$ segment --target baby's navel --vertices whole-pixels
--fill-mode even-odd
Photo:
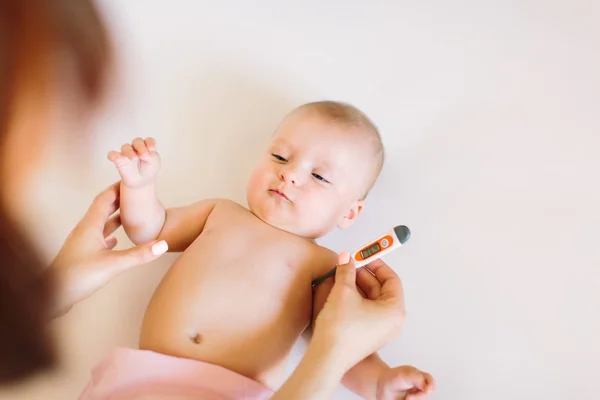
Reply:
[[[194,343],[199,344],[201,341],[201,336],[198,332],[196,335],[192,336],[192,338],[191,338]]]

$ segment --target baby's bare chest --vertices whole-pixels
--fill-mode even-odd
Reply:
[[[311,283],[320,253],[318,247],[314,244],[264,225],[242,208],[224,207],[215,210],[207,222],[203,232],[170,268],[154,295],[147,312],[142,333],[141,346],[171,354],[199,359],[221,365],[267,384],[278,375],[294,343],[310,322],[312,311],[312,292]]]
[[[315,263],[315,245],[304,240],[266,225],[244,209],[232,206],[214,210],[207,222],[204,231],[173,265],[166,280],[173,288],[170,292],[186,293],[190,312],[205,315],[207,319],[217,318],[220,312],[230,315],[235,312],[241,320],[250,316],[256,320],[257,315],[270,319],[277,315],[285,315],[292,319],[309,320],[313,301],[311,283]]]
[[[269,276],[274,280],[292,281],[302,277],[309,279],[313,272],[313,259],[317,252],[314,250],[317,246],[303,239],[267,225],[253,215],[249,211],[238,205],[226,205],[213,211],[202,233],[186,252],[186,256],[196,261],[196,265],[205,264],[212,266],[226,274],[234,272],[231,278],[238,276],[254,277],[258,280],[270,281]]]

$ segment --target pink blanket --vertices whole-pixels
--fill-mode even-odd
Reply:
[[[96,366],[92,371],[91,378],[78,400],[225,400],[261,400],[270,398],[274,392],[257,382],[219,366],[195,360],[175,357],[144,350],[118,348]]]

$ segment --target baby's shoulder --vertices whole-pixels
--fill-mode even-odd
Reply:
[[[308,260],[311,271],[312,278],[316,279],[329,271],[337,265],[338,257],[337,253],[330,249],[315,243],[310,243],[309,247],[310,249],[308,253],[309,255]]]
[[[191,218],[194,214],[198,214],[202,211],[205,215],[203,220],[206,221],[206,227],[202,230],[207,231],[213,229],[214,227],[221,226],[238,221],[245,215],[245,208],[235,201],[225,198],[211,198],[199,200],[188,207]]]
[[[217,206],[221,207],[240,208],[245,208],[240,204],[233,200],[226,198],[217,198],[213,201],[215,201]]]
[[[224,212],[230,215],[236,212],[240,213],[240,215],[244,215],[248,213],[247,208],[235,201],[230,199],[224,198],[214,199],[215,205],[213,211],[220,213]]]

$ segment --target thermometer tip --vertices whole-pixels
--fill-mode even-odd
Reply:
[[[410,231],[408,227],[402,225],[394,227],[394,231],[399,240],[402,245],[406,243],[409,240],[410,236]]]

